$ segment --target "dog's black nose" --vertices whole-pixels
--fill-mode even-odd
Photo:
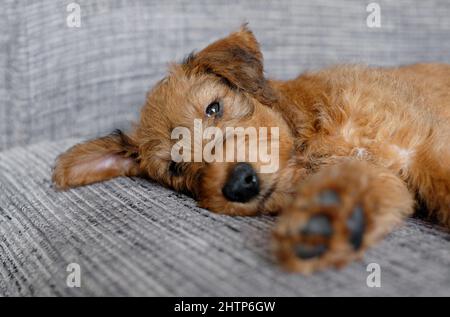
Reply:
[[[230,174],[226,183],[222,190],[225,197],[229,200],[235,202],[240,202],[244,203],[249,201],[259,193],[259,181],[255,171],[250,164],[246,163],[237,163],[234,167]]]

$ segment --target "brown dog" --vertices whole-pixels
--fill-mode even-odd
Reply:
[[[365,249],[375,243],[414,211],[415,200],[426,205],[427,209],[444,225],[450,226],[450,65],[426,64],[386,69],[357,66],[340,66],[314,73],[308,73],[290,81],[275,81],[264,78],[262,53],[250,29],[244,28],[190,56],[182,63],[172,65],[168,75],[152,89],[142,110],[140,121],[129,135],[118,132],[108,136],[77,145],[59,157],[54,171],[53,180],[60,189],[89,184],[120,176],[141,176],[148,177],[176,190],[189,193],[198,200],[200,206],[215,212],[233,215],[254,215],[258,213],[282,213],[273,236],[278,257],[287,269],[308,273],[329,266],[340,266],[360,257]],[[173,162],[171,152],[175,143],[170,136],[175,127],[184,127],[195,133],[193,121],[202,118],[204,127],[217,127],[222,130],[228,127],[278,127],[280,141],[278,145],[279,169],[272,173],[256,173],[262,162]]]

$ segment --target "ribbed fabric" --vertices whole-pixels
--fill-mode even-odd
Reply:
[[[69,146],[75,144],[76,140],[45,142],[26,147],[21,147],[0,153],[0,296],[24,295],[28,296],[61,295],[112,295],[245,296],[346,295],[350,296],[387,295],[450,295],[450,243],[448,233],[437,226],[417,219],[410,219],[405,226],[397,230],[382,243],[368,252],[363,262],[353,264],[341,271],[330,270],[307,278],[281,271],[270,252],[270,232],[277,218],[269,217],[231,217],[213,214],[197,207],[192,199],[163,188],[147,180],[124,178],[59,193],[53,189],[50,181],[51,167],[55,157]],[[382,271],[381,279],[382,287],[378,289],[366,287],[367,264],[372,262],[380,263]],[[67,269],[69,263],[78,263],[82,270],[82,287],[78,289],[66,287]]]
[[[81,7],[81,28],[68,28],[66,6],[73,0],[2,0],[0,14],[0,149],[47,140],[56,140],[67,137],[97,135],[128,126],[137,116],[148,89],[164,75],[168,61],[181,59],[193,50],[197,50],[232,31],[237,30],[243,22],[248,22],[262,45],[268,77],[292,78],[302,71],[336,63],[366,63],[378,65],[395,65],[415,62],[434,61],[450,62],[450,4],[448,0],[418,1],[414,0],[376,1],[381,7],[381,28],[368,28],[366,6],[371,1],[349,0],[245,0],[95,0],[77,0]]]
[[[450,62],[450,6],[448,0],[416,1],[411,0],[381,1],[381,29],[371,29],[366,26],[366,2],[357,0],[338,1],[200,0],[77,0],[81,7],[81,28],[68,28],[66,6],[72,0],[3,0],[0,12],[0,160],[0,296],[25,295],[183,295],[255,296],[332,295],[450,295],[450,245],[448,233],[435,225],[413,219],[368,253],[363,263],[355,263],[339,273],[332,270],[307,278],[282,272],[270,253],[270,233],[276,219],[269,217],[246,218],[219,216],[198,208],[192,200],[145,180],[123,178],[65,192],[56,192],[50,183],[51,167],[56,156],[77,140],[65,138],[99,135],[117,128],[126,129],[137,116],[148,89],[164,75],[168,61],[177,60],[248,22],[261,42],[268,76],[279,78],[293,77],[302,71],[340,62],[392,65],[423,61]],[[380,263],[382,270],[382,289],[373,289],[366,287],[366,265],[372,262]],[[73,262],[80,264],[82,271],[82,288],[73,289],[66,286],[67,265]]]

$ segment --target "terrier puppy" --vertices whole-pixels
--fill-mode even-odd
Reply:
[[[237,32],[212,44],[178,64],[172,65],[167,76],[150,91],[139,122],[129,134],[119,132],[77,145],[58,157],[52,179],[60,190],[123,176],[137,176],[148,177],[166,186],[193,196],[201,206],[217,213],[232,215],[280,214],[273,241],[278,258],[287,269],[307,274],[331,266],[339,267],[362,256],[363,252],[413,213],[417,201],[426,205],[427,210],[443,224],[450,228],[450,64],[422,64],[392,68],[370,68],[363,66],[338,66],[312,73],[306,73],[293,80],[280,81],[264,78],[263,57],[257,41],[251,31],[245,26]],[[199,160],[189,162],[173,160],[173,130],[180,126],[195,134],[194,119],[202,119],[202,128],[215,127],[225,132],[227,127],[255,128],[274,127],[278,128],[276,149],[280,167],[272,173],[261,173],[262,160],[222,162]],[[273,142],[270,134],[256,136]],[[194,150],[188,147],[183,149],[193,155]],[[227,135],[222,144],[230,141]]]

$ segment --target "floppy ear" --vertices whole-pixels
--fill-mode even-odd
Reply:
[[[139,167],[138,150],[131,139],[119,130],[107,136],[76,145],[58,157],[53,173],[53,181],[59,189],[65,189],[78,186],[85,185],[121,176],[136,176],[142,174]]]
[[[227,37],[217,41],[211,44],[201,51],[196,54],[192,54],[184,61],[183,65],[188,74],[203,73],[211,73],[216,75],[223,79],[231,87],[243,90],[253,95],[264,103],[272,103],[275,99],[275,95],[264,76],[263,59],[259,44],[254,35],[245,25],[239,31],[231,34]]]

